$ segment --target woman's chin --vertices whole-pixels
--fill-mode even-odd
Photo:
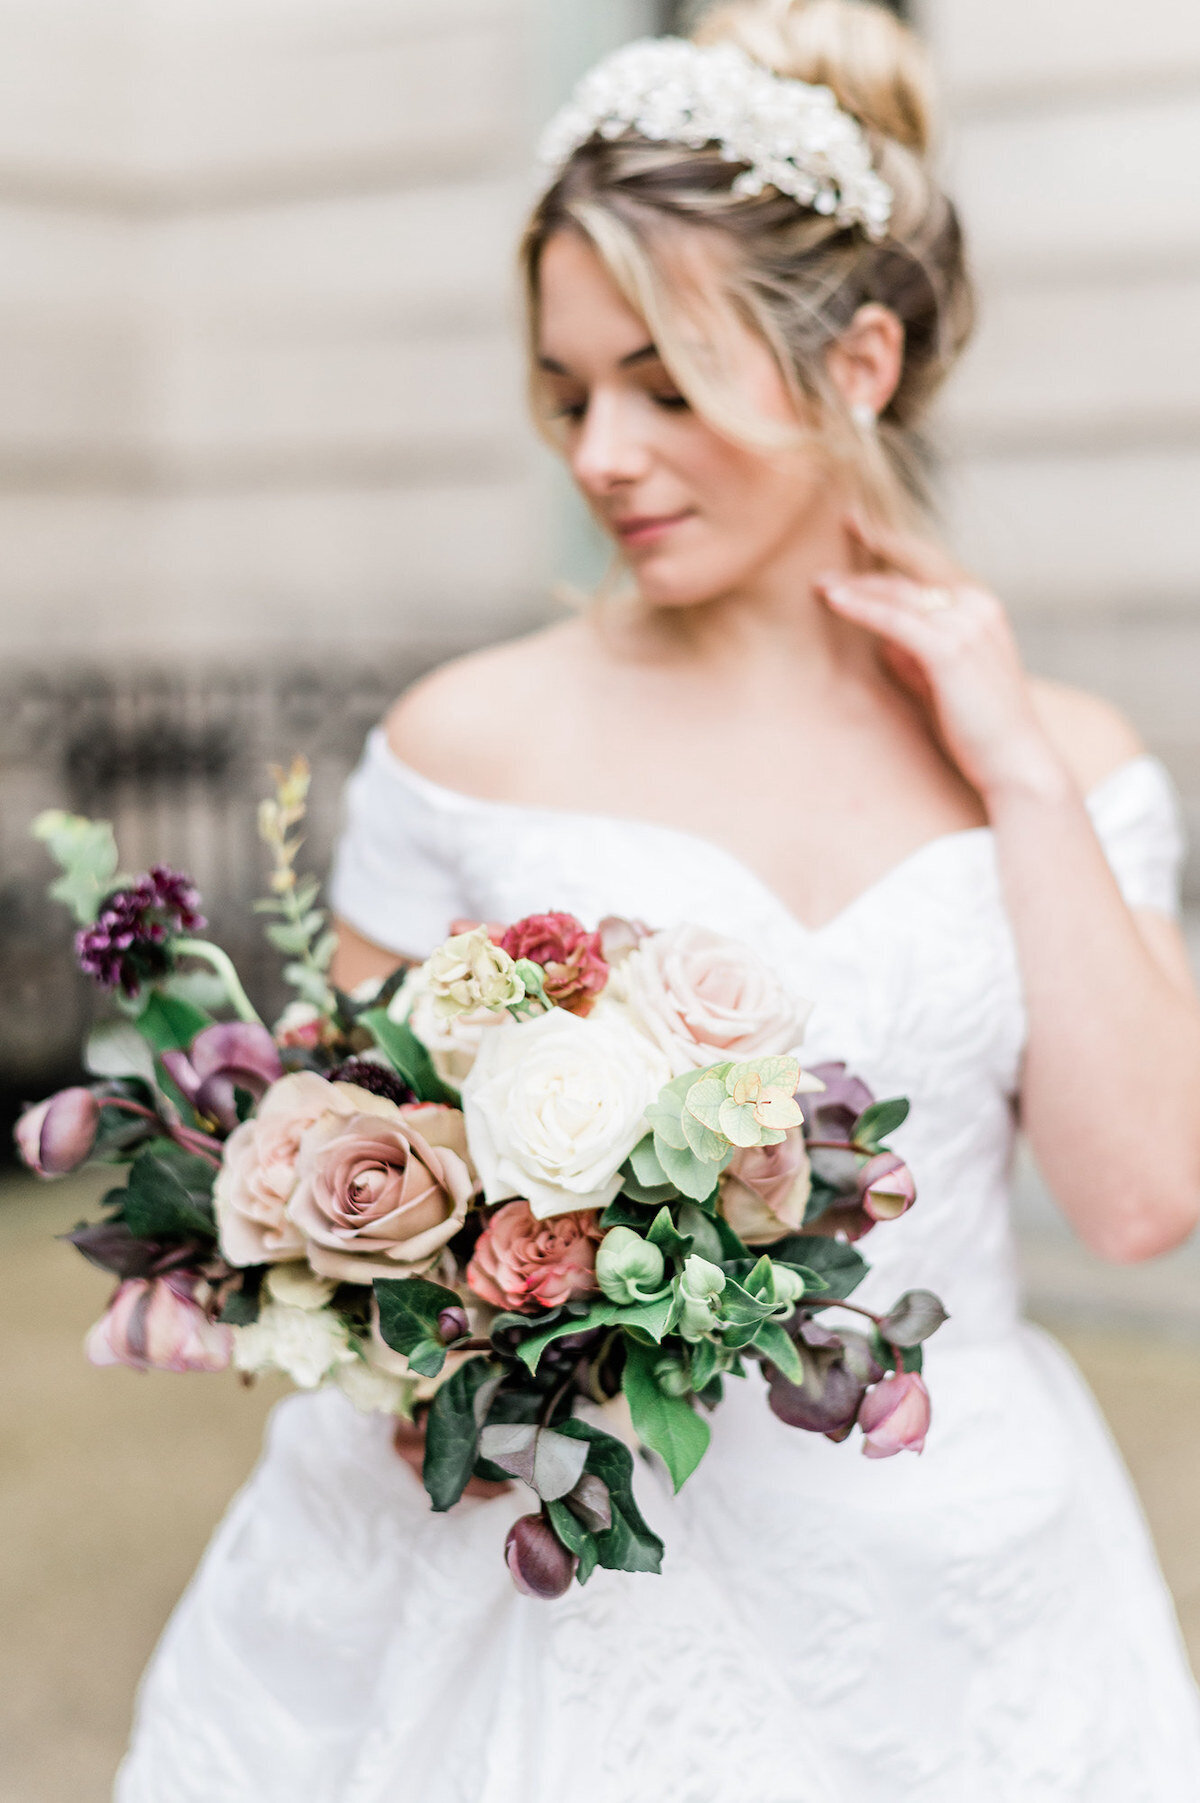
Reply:
[[[640,560],[629,559],[629,563],[640,597],[649,605],[664,609],[683,609],[711,602],[724,590],[724,585],[714,583],[711,571],[702,572],[694,568],[688,569],[670,560],[650,557]]]

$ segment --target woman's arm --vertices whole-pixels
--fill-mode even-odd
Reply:
[[[333,924],[338,935],[338,942],[330,970],[330,978],[337,987],[346,992],[352,991],[358,984],[373,978],[385,979],[403,962],[412,962],[366,938],[342,920],[335,920]]]
[[[1021,1088],[1021,1114],[1040,1168],[1085,1243],[1107,1258],[1129,1262],[1159,1255],[1185,1240],[1200,1220],[1200,1010],[1180,933],[1166,917],[1126,906],[1095,835],[1079,787],[1042,721],[1002,606],[918,540],[859,532],[870,552],[893,573],[832,580],[821,590],[837,612],[880,635],[891,667],[927,703],[948,752],[983,799],[994,833],[1005,898],[1019,956],[1030,1028]],[[952,591],[955,604],[928,610],[928,584]]]

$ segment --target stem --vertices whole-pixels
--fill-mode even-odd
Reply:
[[[796,1307],[801,1307],[815,1305],[840,1308],[869,1319],[879,1329],[883,1317],[864,1307],[845,1300],[837,1299],[823,1300],[819,1297],[802,1295]],[[895,1365],[896,1373],[900,1374],[903,1369],[903,1350],[880,1333],[880,1337],[884,1344],[890,1347]]]
[[[571,1387],[574,1381],[574,1375],[572,1372],[551,1396],[542,1413],[541,1426],[547,1427],[552,1419],[558,1403]]]
[[[805,1142],[807,1150],[824,1149],[850,1152],[860,1156],[872,1156],[866,1149],[854,1142],[838,1142],[815,1140],[809,1140]]]
[[[123,1098],[100,1098],[100,1106],[113,1108],[146,1119],[163,1131],[184,1150],[209,1162],[218,1170],[221,1166],[221,1157],[212,1150],[212,1142],[207,1136],[197,1131],[165,1121],[161,1116],[144,1106]]]
[[[173,948],[177,954],[194,957],[208,963],[223,981],[230,1004],[240,1019],[249,1024],[264,1025],[247,996],[232,962],[223,950],[210,942],[195,939],[181,938],[174,941]]]

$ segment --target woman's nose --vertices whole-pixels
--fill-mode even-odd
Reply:
[[[590,495],[600,496],[623,484],[639,480],[648,468],[649,452],[639,427],[636,410],[622,397],[597,392],[592,395],[580,426],[570,459],[572,472],[578,485]]]

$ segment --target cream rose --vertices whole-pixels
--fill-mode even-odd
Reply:
[[[224,1147],[222,1163],[213,1188],[222,1252],[229,1263],[238,1267],[293,1260],[304,1255],[304,1239],[285,1212],[295,1186],[297,1160],[303,1134],[326,1114],[350,1115],[356,1111],[362,1092],[330,1082],[315,1073],[303,1072],[282,1077],[267,1090],[255,1115],[234,1129]]]
[[[619,1169],[645,1131],[644,1111],[670,1075],[665,1057],[618,1012],[601,1006],[586,1020],[558,1008],[529,1021],[511,1022],[485,1037],[463,1091],[463,1105],[471,1147],[489,1204],[524,1196],[536,1218],[607,1206],[620,1188]]]
[[[433,1105],[403,1105],[356,1090],[363,1107],[353,1115],[328,1114],[308,1129],[301,1143],[295,1188],[288,1206],[288,1220],[299,1231],[310,1265],[319,1275],[366,1285],[377,1277],[404,1277],[425,1273],[461,1226],[475,1189],[467,1161],[463,1117],[457,1110]]]
[[[674,1076],[728,1060],[745,1061],[761,1053],[779,1054],[795,1050],[802,1037],[810,1006],[789,993],[772,970],[752,949],[740,942],[691,924],[650,935],[632,950],[613,978],[616,993],[635,1021],[668,1058]]]
[[[501,1010],[524,999],[524,985],[517,973],[514,959],[491,939],[486,927],[478,927],[449,938],[425,963],[424,974],[438,1014],[445,1019],[482,1008]]]

